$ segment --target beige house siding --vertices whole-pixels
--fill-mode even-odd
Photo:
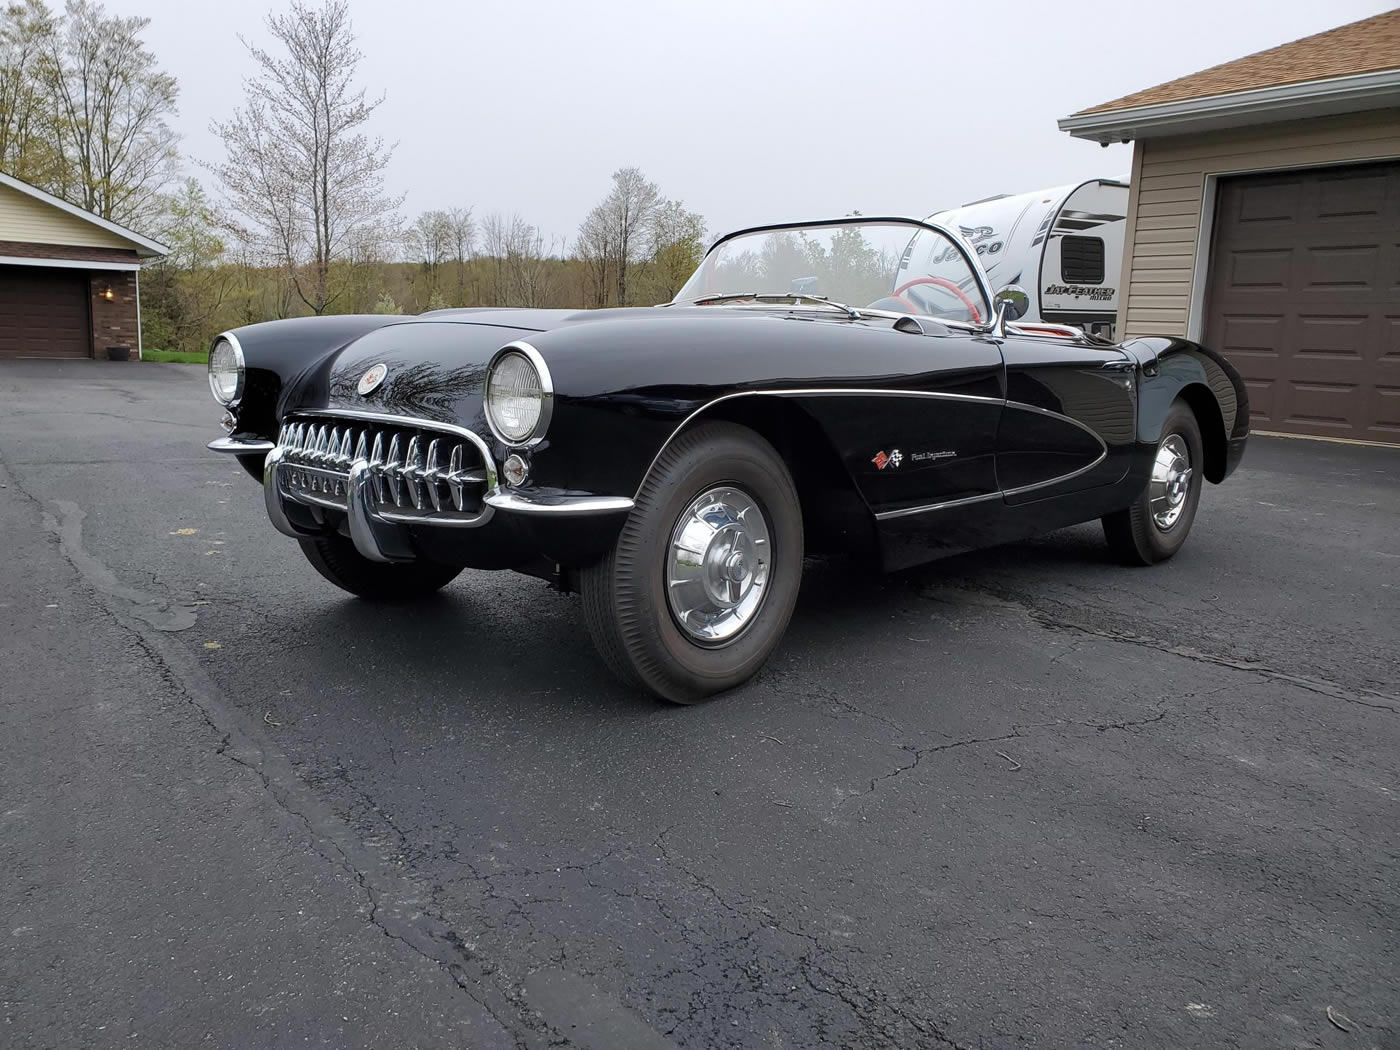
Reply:
[[[4,185],[0,185],[0,240],[16,242],[129,249],[135,247],[131,242],[103,228]]]
[[[1118,327],[1121,339],[1147,335],[1189,335],[1193,291],[1204,287],[1205,258],[1201,258],[1201,274],[1196,273],[1198,244],[1201,238],[1203,211],[1214,211],[1213,185],[1207,200],[1207,177],[1267,170],[1386,159],[1400,157],[1400,110],[1383,110],[1346,116],[1139,141],[1134,151]],[[1209,243],[1200,250],[1209,253]]]

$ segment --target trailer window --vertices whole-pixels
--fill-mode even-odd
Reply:
[[[1068,284],[1098,285],[1103,283],[1105,275],[1105,252],[1103,238],[1095,237],[1067,235],[1061,239],[1061,274],[1064,282]]]

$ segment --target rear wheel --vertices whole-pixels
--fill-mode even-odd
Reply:
[[[781,457],[759,434],[733,423],[702,423],[678,437],[665,449],[641,490],[632,513],[608,556],[578,574],[586,625],[602,658],[619,677],[674,703],[691,703],[740,684],[756,673],[778,645],[792,614],[800,584],[803,544],[801,511],[796,489]]]
[[[1148,484],[1130,507],[1105,516],[1102,520],[1106,540],[1115,554],[1127,565],[1148,565],[1171,558],[1184,543],[1190,531],[1198,505],[1202,481],[1203,446],[1198,421],[1189,406],[1177,400],[1166,419],[1153,461]]]
[[[302,539],[298,541],[308,561],[326,579],[337,586],[362,598],[387,601],[412,599],[434,592],[452,581],[462,570],[456,567],[425,561],[386,563],[372,561],[359,554],[350,540],[337,535]]]

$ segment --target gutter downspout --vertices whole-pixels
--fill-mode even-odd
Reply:
[[[140,269],[134,270],[136,302],[136,310],[138,330],[137,332],[138,340],[138,361],[143,360],[143,344],[140,295],[139,277]]]

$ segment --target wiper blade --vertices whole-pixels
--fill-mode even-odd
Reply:
[[[851,306],[832,300],[828,297],[803,293],[791,292],[787,293],[726,293],[703,296],[690,301],[690,305],[701,305],[740,300],[749,300],[761,302],[789,302],[798,303],[809,302],[831,307],[844,312],[850,319],[857,320],[862,319],[862,314]]]

